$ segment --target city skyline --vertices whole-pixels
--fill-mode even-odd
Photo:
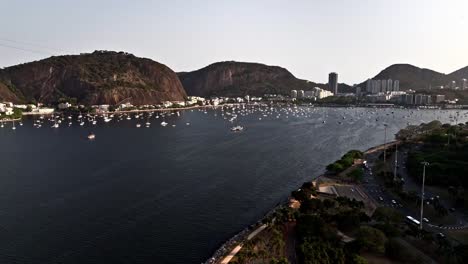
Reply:
[[[375,1],[361,5],[340,1],[312,3],[301,1],[293,5],[278,1],[266,1],[223,3],[208,1],[193,3],[178,1],[167,3],[161,1],[131,4],[127,1],[82,1],[73,5],[62,1],[49,0],[38,2],[20,1],[0,4],[3,10],[9,10],[0,20],[5,25],[11,25],[0,30],[0,68],[41,59],[54,55],[78,54],[95,50],[108,50],[125,51],[163,63],[176,71],[194,71],[215,62],[231,60],[262,63],[286,68],[298,78],[326,83],[328,72],[338,72],[342,83],[355,84],[372,77],[388,66],[398,63],[406,63],[448,74],[468,64],[468,57],[464,45],[468,40],[467,36],[460,34],[468,25],[465,12],[468,8],[468,3],[460,0],[445,1]],[[454,36],[461,36],[455,41],[449,41]],[[383,20],[388,15],[396,19]],[[381,36],[387,36],[393,41],[387,41]]]

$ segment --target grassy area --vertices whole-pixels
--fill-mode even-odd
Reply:
[[[356,150],[351,150],[341,157],[341,159],[336,161],[335,162],[330,164],[326,167],[327,171],[331,172],[336,174],[342,172],[353,165],[355,159],[362,159],[364,155],[362,151]]]

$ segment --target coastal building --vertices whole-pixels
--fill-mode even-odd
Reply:
[[[333,72],[329,74],[328,82],[329,90],[335,94],[338,94],[338,74],[335,72]]]
[[[163,107],[168,108],[166,107],[170,107],[174,104],[173,103],[169,101],[166,101],[162,103]]]
[[[317,98],[320,99],[332,96],[334,95],[333,93],[327,90],[322,89],[318,88],[319,90],[317,94]]]
[[[58,109],[62,110],[70,108],[72,106],[71,104],[67,102],[62,102],[64,103],[59,103],[57,107],[58,107]]]
[[[304,98],[310,98],[308,99],[313,98],[316,96],[316,95],[314,90],[309,90],[311,91],[304,91]]]
[[[420,94],[416,94],[415,96],[414,103],[416,105],[426,105],[431,104],[431,96],[429,95]]]
[[[297,98],[304,98],[304,90],[299,90],[298,93]]]
[[[400,91],[399,82],[399,80],[394,80],[393,85],[393,91],[397,92]]]
[[[366,82],[366,92],[368,93],[372,93],[372,80],[370,79],[369,78]]]
[[[394,80],[390,79],[386,80],[378,80],[368,79],[366,83],[366,92],[372,94],[385,93],[390,92],[399,91],[399,80]]]
[[[16,104],[15,103],[14,108],[23,109],[23,110],[27,109],[28,106],[25,104],[18,104],[20,105]]]
[[[291,90],[291,98],[297,98],[298,97],[298,93],[297,90]]]
[[[13,113],[13,108],[11,107],[6,107],[5,110],[4,114],[7,115],[13,115],[14,111]]]
[[[120,104],[119,107],[121,110],[134,107],[131,103],[127,102],[127,103]]]
[[[358,86],[354,89],[356,89],[355,92],[356,97],[361,97],[361,92],[362,94],[361,89],[362,88]]]
[[[434,95],[433,98],[433,102],[437,104],[437,103],[441,103],[445,101],[445,95]]]
[[[12,115],[13,113],[13,106],[12,108],[11,104],[5,103],[0,103],[0,115]]]
[[[373,103],[380,102],[384,102],[388,101],[391,97],[391,96],[385,93],[379,93],[375,94],[368,94],[366,97],[366,101],[372,102]]]
[[[414,104],[414,94],[406,94],[404,102],[405,104],[410,105]]]
[[[393,85],[393,81],[392,79],[388,79],[387,82],[387,91],[390,92],[395,91]]]

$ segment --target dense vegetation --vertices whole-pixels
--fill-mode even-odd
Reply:
[[[418,178],[422,178],[422,169],[421,162],[426,161],[430,163],[430,168],[426,172],[426,184],[446,186],[455,185],[460,185],[464,187],[468,187],[468,178],[465,176],[468,175],[468,125],[464,124],[454,125],[444,124],[437,128],[427,132],[418,139],[424,144],[418,148],[413,149],[409,154],[408,161],[408,168],[411,174]]]
[[[355,159],[362,159],[363,157],[363,152],[362,152],[358,150],[351,150],[341,157],[341,159],[334,162],[334,163],[330,164],[326,167],[327,171],[334,173],[339,173],[345,170],[353,165]]]
[[[14,108],[13,110],[13,114],[11,115],[7,115],[4,113],[0,113],[0,120],[4,120],[4,119],[8,120],[13,119],[18,119],[22,117],[22,110],[17,108]]]

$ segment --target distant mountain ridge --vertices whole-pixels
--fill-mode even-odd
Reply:
[[[461,79],[468,79],[468,66],[449,74],[445,74],[428,69],[420,68],[410,64],[393,64],[382,71],[373,78],[378,80],[383,79],[391,79],[400,81],[400,90],[423,90],[438,86],[444,86],[448,84],[452,81],[456,81],[459,85]],[[365,81],[359,85],[365,90],[366,85],[366,81]]]
[[[140,58],[124,52],[102,51],[96,51],[92,53],[77,55],[55,56],[38,61],[17,65],[0,70],[0,99],[17,102],[28,102],[35,101],[43,103],[50,103],[55,102],[61,98],[76,98],[79,103],[90,104],[115,104],[124,100],[136,104],[153,104],[165,101],[179,101],[185,99],[186,94],[176,74],[167,66],[145,58]]]
[[[55,103],[61,98],[75,98],[81,104],[116,104],[123,101],[139,105],[144,104],[155,104],[165,101],[182,101],[189,95],[208,97],[213,96],[242,96],[246,95],[261,96],[268,93],[289,95],[292,90],[310,90],[316,87],[329,90],[327,84],[313,82],[297,78],[285,68],[257,63],[229,61],[217,62],[195,71],[176,73],[167,66],[146,58],[140,58],[124,52],[104,51],[96,51],[92,53],[76,55],[55,56],[41,60],[0,69],[0,101]],[[468,79],[468,66],[447,74],[406,64],[392,64],[371,79],[391,79],[400,81],[400,90],[426,90],[430,87],[447,85],[454,80],[459,84],[462,78]],[[339,83],[339,92],[354,92],[355,88],[343,83]],[[362,90],[366,90],[366,80],[359,85]]]
[[[240,96],[249,95],[260,96],[264,94],[285,94],[289,95],[291,90],[310,90],[315,87],[319,87],[324,89],[328,89],[327,84],[322,84],[296,78],[295,76],[286,69],[278,66],[273,66],[257,63],[229,61],[224,61],[211,64],[201,69],[190,72],[180,72],[178,75],[188,95],[207,96]],[[347,88],[345,84],[343,89]]]

